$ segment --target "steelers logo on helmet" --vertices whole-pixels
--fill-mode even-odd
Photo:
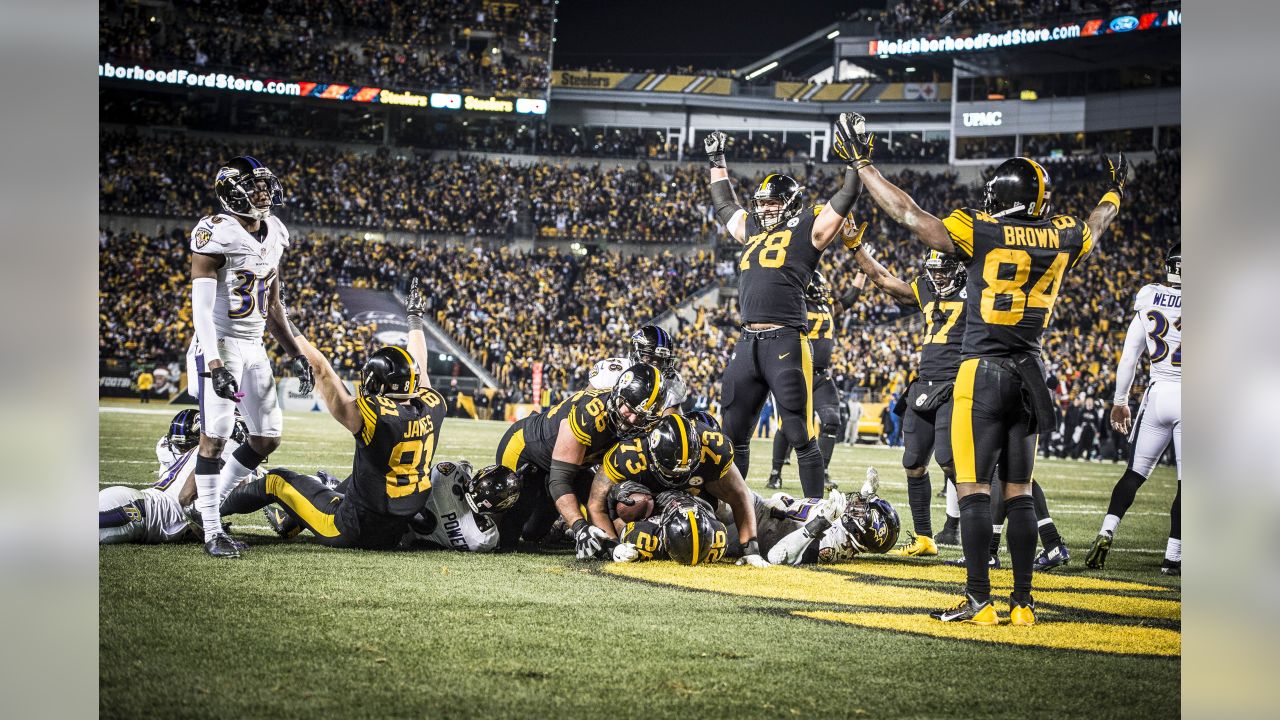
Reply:
[[[665,396],[661,371],[653,365],[637,363],[626,370],[610,392],[606,402],[608,416],[618,430],[625,433],[646,430],[660,419]]]
[[[797,216],[803,205],[802,187],[794,178],[780,174],[770,174],[764,178],[750,199],[748,205],[748,212],[762,229],[768,231]]]
[[[663,416],[649,431],[644,441],[648,461],[660,483],[670,488],[683,488],[689,486],[692,473],[699,468],[702,450],[700,435],[692,421],[678,413]]]
[[[940,298],[948,298],[964,287],[967,281],[967,271],[958,258],[953,255],[931,250],[925,257],[924,265],[926,272],[926,278],[932,291]]]
[[[985,186],[984,211],[994,217],[1005,217],[1038,219],[1047,216],[1050,207],[1051,181],[1045,168],[1033,160],[1023,157],[1014,157],[999,165]]]

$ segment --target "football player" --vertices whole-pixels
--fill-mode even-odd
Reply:
[[[618,357],[609,357],[595,363],[589,372],[589,387],[598,390],[611,390],[623,373],[632,363],[628,358]]]
[[[662,372],[652,365],[634,364],[625,371],[611,390],[589,388],[578,392],[544,412],[535,413],[510,425],[496,450],[496,464],[525,473],[525,485],[518,503],[501,518],[500,535],[504,547],[513,547],[520,538],[535,540],[545,537],[558,514],[573,533],[580,557],[592,556],[616,542],[585,519],[581,507],[587,500],[595,466],[607,450],[624,437],[647,429],[657,422],[666,406]]]
[[[523,482],[520,474],[498,465],[487,466],[473,475],[470,463],[464,460],[458,463],[440,462],[432,468],[431,479],[432,490],[422,511],[412,518],[402,545],[409,547],[420,545],[432,548],[474,552],[491,552],[498,548],[499,535],[496,521],[499,514],[511,508],[518,500]]]
[[[352,473],[342,494],[318,478],[281,468],[271,470],[265,477],[236,488],[223,503],[224,513],[248,513],[277,501],[294,520],[319,537],[322,544],[332,547],[371,549],[395,549],[407,531],[410,519],[424,508],[431,485],[430,469],[447,409],[445,401],[418,368],[426,367],[427,353],[422,317],[426,302],[414,280],[406,306],[409,319],[408,351],[397,346],[386,346],[371,354],[362,367],[359,395],[352,397],[324,355],[298,333],[293,337],[315,373],[318,388],[331,416],[354,435],[355,447]]]
[[[203,521],[206,553],[214,557],[238,557],[244,546],[223,533],[218,505],[232,487],[252,473],[279,444],[283,418],[277,403],[272,367],[262,341],[264,326],[291,357],[303,393],[310,392],[313,381],[311,371],[303,357],[281,301],[280,259],[290,240],[284,224],[271,214],[272,208],[283,204],[283,191],[277,178],[255,158],[244,156],[232,159],[217,171],[213,190],[225,212],[202,218],[191,233],[192,310],[194,333],[187,356],[190,391],[200,402],[201,436],[195,475],[198,494],[196,504]],[[237,405],[250,429],[250,439],[219,469],[218,458],[232,430]]]
[[[725,526],[707,501],[680,490],[665,490],[655,497],[655,510],[649,518],[629,523],[625,526],[622,542],[613,548],[612,555],[615,562],[631,562],[655,559],[665,556],[680,564],[692,566],[717,562],[723,558],[726,552],[728,534]]]
[[[679,358],[674,341],[670,334],[657,325],[648,324],[633,333],[630,339],[630,347],[629,358],[632,363],[645,363],[656,366],[662,373],[666,397],[666,408],[672,412],[677,412],[688,396],[688,387],[678,370]]]
[[[861,271],[855,277],[851,290],[838,300],[833,298],[830,284],[821,272],[816,270],[805,291],[805,298],[809,327],[806,337],[811,344],[813,355],[813,403],[819,425],[818,447],[823,459],[824,484],[829,490],[832,486],[828,471],[840,423],[840,401],[838,392],[829,370],[834,347],[834,313],[852,307],[858,300],[867,277]],[[765,486],[770,489],[781,489],[781,468],[791,450],[785,433],[776,433],[774,439],[773,467]]]
[[[624,483],[633,490],[637,484],[653,495],[669,490],[679,490],[701,497],[703,493],[728,505],[738,529],[738,541],[743,549],[741,563],[763,568],[769,564],[762,557],[756,537],[756,523],[749,490],[733,462],[733,450],[717,425],[707,423],[702,417],[695,419],[674,412],[664,416],[643,435],[617,443],[604,456],[600,470],[595,476],[587,504],[588,516],[593,524],[612,540],[618,537],[612,520],[611,489]]]
[[[807,206],[800,183],[784,174],[769,174],[759,183],[745,210],[737,202],[725,159],[726,134],[716,130],[703,141],[710,165],[710,193],[715,215],[731,237],[746,245],[739,262],[738,301],[743,327],[722,377],[721,401],[724,430],[734,448],[735,460],[741,475],[748,478],[751,434],[767,396],[772,391],[787,441],[795,448],[801,485],[806,497],[821,498],[824,488],[824,471],[813,410],[813,350],[805,336],[809,329],[804,293],[822,254],[839,233],[842,224],[862,190],[857,171],[849,166],[842,186],[823,207]],[[846,241],[846,246],[856,246],[856,241]]]
[[[1138,292],[1134,306],[1135,314],[1129,326],[1118,367],[1111,424],[1118,432],[1130,434],[1130,458],[1127,470],[1114,487],[1100,531],[1086,558],[1086,567],[1103,569],[1118,526],[1142,485],[1172,441],[1178,476],[1178,489],[1170,511],[1170,534],[1160,572],[1180,576],[1181,562],[1180,516],[1181,454],[1181,271],[1180,243],[1173,246],[1166,259],[1166,284],[1148,284]],[[1132,420],[1128,400],[1140,358],[1145,350],[1150,359],[1150,383],[1143,397],[1136,422]]]
[[[883,177],[872,163],[874,135],[866,131],[864,118],[856,114],[842,114],[836,125],[835,153],[853,163],[878,206],[932,249],[960,256],[966,265],[966,326],[962,346],[962,360],[954,384],[951,441],[961,515],[961,539],[968,571],[965,596],[956,606],[930,614],[941,621],[996,625],[1000,621],[991,600],[987,550],[991,537],[990,482],[998,460],[1004,493],[1014,585],[1009,601],[1011,623],[1024,626],[1035,624],[1032,579],[1036,539],[1036,517],[1031,488],[1037,433],[1053,423],[1052,400],[1044,382],[1045,372],[1040,357],[1040,340],[1066,273],[1088,255],[1118,213],[1128,168],[1123,155],[1114,163],[1108,160],[1112,185],[1085,222],[1068,215],[1050,215],[1052,181],[1044,167],[1027,158],[1013,158],[999,165],[987,184],[982,210],[960,208],[941,220],[920,208],[910,196]],[[1024,411],[1024,394],[1033,410]]]

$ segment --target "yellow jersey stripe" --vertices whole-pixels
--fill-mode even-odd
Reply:
[[[916,300],[917,304],[923,312],[923,303],[922,303],[918,286],[919,278],[912,281],[910,286]],[[926,323],[929,321],[926,317]]]
[[[1094,240],[1092,232],[1087,224],[1082,225],[1082,245],[1078,254],[1071,264],[1072,269],[1081,260],[1090,254],[1093,249],[1094,244]]]
[[[616,447],[608,452],[602,464],[606,477],[614,483],[620,483],[625,479],[621,472],[617,467]]]
[[[569,426],[571,431],[579,442],[585,446],[590,446],[591,442],[590,436],[577,424],[576,413],[570,413],[568,420]]]
[[[692,561],[691,565],[697,565],[700,553],[697,521],[693,510],[688,510],[687,514],[691,529],[692,543],[693,543],[692,552]]]
[[[372,440],[376,430],[377,418],[377,414],[368,403],[367,398],[359,397],[356,401],[364,422],[361,432],[361,438],[367,446]]]

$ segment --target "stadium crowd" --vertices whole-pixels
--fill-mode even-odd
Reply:
[[[544,362],[544,383],[554,398],[582,385],[593,360],[623,352],[629,330],[674,306],[706,283],[732,284],[736,245],[686,255],[625,256],[608,252],[577,255],[543,247],[530,252],[443,244],[397,246],[345,237],[313,235],[297,238],[284,258],[289,305],[295,319],[346,372],[354,369],[372,344],[373,327],[346,328],[336,288],[344,284],[393,289],[415,274],[449,289],[434,296],[434,319],[503,383],[509,403],[530,399],[533,362]],[[1137,165],[1123,212],[1083,270],[1067,276],[1043,346],[1064,409],[1058,442],[1045,443],[1045,451],[1090,455],[1107,436],[1107,427],[1093,422],[1105,404],[1135,291],[1158,277],[1164,251],[1180,232],[1180,154],[1168,151]],[[673,241],[698,236],[673,223],[695,221],[699,232],[705,223],[702,167],[677,170],[665,196],[652,192],[651,170],[622,171],[537,165],[533,168],[463,158],[421,175],[440,183],[470,177],[473,188],[514,181],[534,189],[531,206],[540,223],[557,223],[574,208],[564,227],[582,227],[584,222],[630,222],[661,229]],[[104,233],[100,238],[100,351],[103,356],[173,359],[186,349],[190,310],[174,301],[187,298],[186,230],[177,229],[150,237]],[[831,369],[839,388],[884,402],[906,387],[915,361],[915,317],[869,286],[854,307],[837,318],[840,339]],[[139,214],[196,216],[212,210],[205,183],[219,154],[208,149],[203,164],[188,165],[184,175],[157,172],[164,163],[124,161],[120,148],[104,142],[103,208],[129,207]],[[692,402],[714,408],[719,376],[736,337],[738,321],[731,301],[680,322],[677,331]],[[285,152],[281,170],[296,208],[324,207],[304,187],[361,190],[345,177],[377,178],[358,162],[401,162],[374,156],[341,156],[325,165]],[[1045,160],[1055,184],[1054,204],[1058,212],[1086,215],[1103,191],[1100,157]],[[923,248],[864,199],[856,211],[871,224],[866,240],[894,274],[905,279],[917,276]],[[925,209],[937,212],[980,203],[980,188],[962,186],[954,174],[901,169],[893,176]],[[455,187],[437,196],[426,215],[462,218],[485,210],[455,203],[475,202],[465,188]],[[842,295],[856,271],[850,258],[838,247],[825,255],[821,267]],[[811,202],[831,195],[837,174],[814,170],[804,180]],[[476,236],[487,220],[471,218]],[[745,195],[749,178],[740,178],[739,198]],[[292,164],[315,171],[295,176]],[[362,211],[376,222],[375,204]],[[579,191],[592,200],[579,208]],[[147,169],[137,178],[123,169]],[[170,145],[180,157],[190,150]]]
[[[127,0],[105,0],[100,9],[100,61],[265,75],[276,74],[288,79],[422,90],[462,89],[487,93],[534,93],[541,95],[549,84],[548,59],[551,41],[552,1],[498,2],[474,0],[422,3],[388,0],[351,2],[291,0],[263,5],[232,0],[144,3]]]

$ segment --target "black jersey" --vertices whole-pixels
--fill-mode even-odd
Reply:
[[[920,342],[920,357],[919,378],[928,381],[954,381],[961,363],[963,341],[966,329],[965,313],[967,289],[963,288],[946,300],[938,298],[929,282],[923,278],[916,278],[910,284],[918,306],[924,317],[924,325]]]
[[[819,372],[829,367],[834,348],[834,322],[832,310],[829,305],[806,300],[807,316],[809,329],[806,335],[811,344],[813,369],[815,373]]]
[[[424,508],[431,487],[430,470],[447,408],[444,398],[433,389],[423,388],[417,397],[405,404],[380,396],[361,396],[356,399],[363,421],[363,427],[356,433],[356,448],[351,479],[336,518],[336,524],[344,535],[359,538],[358,544],[367,547],[394,546],[405,533],[410,518]]]
[[[747,243],[739,261],[738,303],[743,323],[773,323],[803,330],[808,326],[804,291],[823,252],[812,245],[812,230],[815,219],[821,213],[822,205],[800,210],[799,214],[767,232],[748,214],[746,220]]]
[[[590,388],[578,392],[544,412],[531,415],[526,419],[524,427],[525,457],[544,471],[549,471],[561,423],[566,420],[574,436],[587,450],[581,465],[588,466],[596,464],[608,449],[617,442],[620,436],[605,407],[605,402],[610,390]]]
[[[1072,216],[1061,215],[1039,220],[996,218],[986,213],[969,209],[957,209],[943,221],[960,256],[967,259],[966,327],[963,344],[963,358],[1013,355],[1023,353],[1040,354],[1040,337],[1048,324],[1064,275],[1092,250],[1093,238],[1087,225]]]
[[[702,485],[725,476],[733,465],[733,447],[722,433],[706,423],[695,421],[695,428],[699,435],[702,445],[700,463],[684,484],[676,485],[661,481],[648,463],[648,450],[644,436],[622,441],[612,447],[604,457],[602,468],[607,478],[616,484],[630,480],[643,484],[656,494],[672,488],[685,490],[694,495],[700,494]]]

